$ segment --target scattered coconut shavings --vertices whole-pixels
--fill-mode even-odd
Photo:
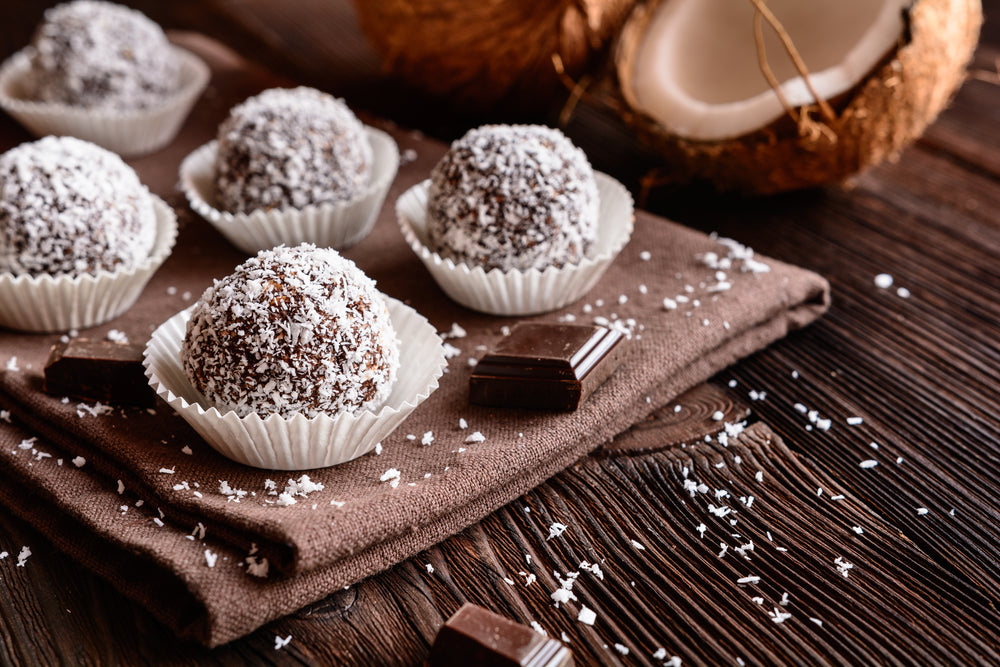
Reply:
[[[737,579],[737,584],[756,584],[760,582],[760,576],[754,575],[748,575],[748,576]]]
[[[650,261],[652,257],[651,253],[647,250],[644,250],[639,252],[639,257],[641,261]]]
[[[193,455],[193,451],[190,447],[185,445],[186,446],[182,447],[181,452],[186,455]]]
[[[547,637],[548,633],[544,629],[537,621],[530,621],[530,627],[537,633]]]
[[[792,617],[792,614],[788,612],[785,612],[775,607],[773,611],[768,612],[771,619],[774,623],[779,624]]]
[[[842,574],[844,578],[849,578],[849,570],[855,566],[853,564],[843,559],[844,558],[839,556],[833,561],[837,567],[838,571]]]
[[[846,423],[853,426],[856,425],[860,425],[864,422],[862,417],[850,417],[846,419]]]
[[[17,557],[16,567],[24,567],[27,560],[32,554],[32,552],[28,546],[22,546],[22,547]]]
[[[468,428],[468,423],[464,418],[460,418],[458,423],[459,429],[464,430]]]
[[[726,271],[736,268],[743,273],[765,273],[770,271],[770,266],[756,259],[752,249],[730,238],[720,237],[714,233],[709,236],[727,250],[725,257],[715,252],[707,252],[695,256],[702,264],[712,269]]]
[[[95,417],[111,414],[113,412],[113,408],[98,401],[92,406],[82,402],[77,404],[76,408],[77,412],[77,416],[81,418],[88,414]]]
[[[283,638],[278,635],[275,636],[275,644],[274,649],[277,650],[283,649],[286,646],[291,642],[293,636],[290,633],[287,637]]]
[[[929,511],[927,508],[921,507],[916,510],[917,515],[926,515]]]
[[[821,619],[813,617],[809,617],[809,620],[814,623],[820,627],[824,626],[823,625],[823,621]]]
[[[11,423],[11,414],[9,410],[0,410],[0,421],[3,421],[9,424]]]
[[[443,339],[457,339],[467,337],[467,331],[460,325],[456,322],[451,324],[451,329],[447,332],[439,332],[439,336]]]
[[[863,469],[868,469],[876,467],[878,465],[878,461],[871,459],[860,461],[859,466]]]
[[[883,289],[887,289],[893,285],[894,279],[890,274],[882,273],[875,276],[874,283],[878,288]]]
[[[550,525],[550,531],[549,535],[546,539],[546,541],[550,540],[554,538],[559,537],[563,534],[568,527],[567,525],[557,522],[555,522]]]
[[[37,441],[38,437],[31,437],[21,441],[18,445],[18,449],[25,450],[33,449],[34,445]],[[81,456],[77,458],[82,458]]]
[[[723,412],[721,411],[716,411],[711,415],[712,420],[717,421],[721,421],[723,420],[725,416]]]
[[[434,442],[434,437],[432,431],[428,431],[423,434],[421,441],[421,445],[428,446]]]
[[[624,656],[628,655],[630,651],[629,648],[624,645],[619,643],[614,643],[614,647],[616,651]]]
[[[296,504],[297,500],[290,494],[286,492],[282,492],[274,502],[277,506],[284,507]]]
[[[313,482],[308,475],[303,474],[298,480],[289,479],[286,485],[284,492],[290,495],[295,496],[307,497],[311,493],[321,491],[326,487],[322,484],[317,482]]]
[[[18,365],[16,356],[11,356],[7,362],[5,367],[7,371],[14,372],[18,372],[20,369]]]
[[[578,615],[578,621],[585,624],[593,626],[596,620],[596,613],[584,605],[582,605]]]
[[[645,550],[645,546],[636,540],[632,539],[631,542],[632,546],[638,550]]]
[[[579,569],[581,570],[589,572],[598,578],[602,580],[604,579],[604,574],[598,563],[589,564],[586,560],[580,563]]]
[[[443,343],[444,354],[446,359],[450,359],[462,355],[462,350],[454,346],[449,343]]]
[[[652,658],[656,660],[664,660],[666,657],[666,649],[661,647],[656,650],[652,655]]]
[[[210,568],[214,568],[218,557],[218,554],[213,553],[211,550],[206,549],[204,552],[204,556],[208,567]]]
[[[78,468],[82,468],[86,463],[86,459],[82,456],[77,456],[70,461]]]
[[[160,468],[158,472],[161,474],[175,474],[175,468]]]
[[[125,344],[129,342],[128,335],[118,329],[112,329],[107,332],[106,337],[108,341]]]
[[[220,494],[227,496],[228,501],[233,501],[239,503],[241,499],[247,495],[247,491],[240,489],[232,489],[228,481],[219,480],[219,490]]]
[[[699,533],[700,538],[704,539],[704,535],[707,529],[707,526],[703,523],[702,523],[697,526],[695,530]]]
[[[386,482],[387,480],[392,488],[397,488],[401,480],[401,474],[399,470],[395,468],[390,468],[380,476],[380,482]]]
[[[428,562],[425,566],[426,570],[428,574],[433,574],[435,570],[432,564]]]
[[[554,602],[557,609],[561,604],[577,600],[575,595],[569,588],[558,588],[550,594],[550,599]]]
[[[267,578],[269,571],[269,563],[267,558],[258,557],[253,555],[249,555],[244,559],[247,566],[246,570],[249,575],[260,578]]]
[[[898,287],[896,292],[898,297],[905,299],[910,298],[911,294],[910,290],[904,287]]]
[[[475,431],[467,436],[464,441],[466,443],[481,443],[486,440],[485,436],[479,431]]]

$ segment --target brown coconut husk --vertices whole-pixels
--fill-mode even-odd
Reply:
[[[466,109],[479,111],[499,105],[528,109],[544,109],[566,93],[553,66],[554,55],[570,76],[582,76],[595,63],[597,55],[609,45],[637,0],[358,0],[355,4],[363,30],[383,57],[386,70],[409,85]]]
[[[692,141],[673,135],[651,118],[637,111],[632,86],[633,63],[643,32],[660,0],[653,0],[635,9],[621,33],[614,60],[623,104],[614,99],[606,100],[637,133],[641,140],[664,157],[672,183],[707,179],[720,189],[766,194],[838,182],[886,159],[895,159],[902,149],[918,138],[949,102],[963,80],[977,42],[982,19],[981,0],[915,0],[906,17],[906,28],[899,44],[856,88],[830,102],[826,112],[817,105],[803,107],[779,121],[745,136],[719,141]]]

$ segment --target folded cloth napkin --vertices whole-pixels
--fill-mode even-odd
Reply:
[[[162,402],[153,410],[104,406],[47,395],[41,391],[42,364],[57,336],[0,333],[0,447],[0,501],[51,537],[56,544],[145,606],[179,633],[210,645],[219,645],[409,557],[473,523],[542,482],[693,385],[821,315],[829,305],[829,284],[816,274],[763,257],[753,257],[747,249],[639,212],[632,240],[589,295],[564,310],[528,320],[590,322],[600,317],[630,333],[629,354],[622,367],[573,414],[477,407],[467,404],[469,360],[479,357],[517,320],[477,314],[452,303],[437,287],[405,243],[394,220],[392,201],[407,188],[426,177],[446,146],[396,130],[401,149],[414,148],[417,159],[403,166],[371,236],[345,254],[376,280],[380,290],[413,306],[441,331],[461,334],[448,340],[457,350],[437,390],[373,453],[337,467],[294,474],[243,467],[220,456]],[[133,309],[115,321],[80,335],[102,338],[112,326],[138,342],[244,258],[205,223],[184,211],[178,246]],[[195,113],[176,145],[153,160],[135,164],[150,188],[184,209],[172,188],[181,156],[214,133],[217,115]],[[245,89],[248,79],[216,78],[218,110],[256,91]],[[713,258],[730,258],[732,267],[719,276]],[[296,503],[275,502],[287,486]]]

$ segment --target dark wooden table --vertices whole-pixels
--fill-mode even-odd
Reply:
[[[581,663],[660,664],[675,655],[685,664],[919,664],[1000,663],[1000,174],[1000,90],[996,70],[1000,52],[1000,2],[989,0],[983,41],[973,66],[979,75],[965,84],[949,111],[898,162],[866,172],[851,185],[756,200],[716,195],[700,188],[654,191],[646,208],[697,228],[732,236],[761,252],[818,271],[833,284],[834,306],[821,321],[734,366],[658,413],[608,446],[467,530],[412,559],[217,650],[179,641],[148,613],[50,546],[45,536],[0,511],[0,552],[30,544],[33,554],[25,569],[0,559],[0,664],[183,664],[196,663],[419,664],[444,619],[467,599],[566,639]],[[206,31],[294,77],[347,95],[353,104],[447,138],[479,119],[458,118],[426,101],[392,112],[392,88],[380,78],[343,4],[321,3],[335,29],[328,44],[291,47],[295,33],[316,29],[266,3],[209,2],[146,8],[165,25]],[[601,167],[636,187],[647,165],[619,127],[584,111],[568,128]],[[14,1],[0,10],[3,55],[25,42],[41,7]],[[710,512],[705,494],[692,498],[683,486],[685,469],[739,510],[739,532]],[[727,449],[702,439],[718,427],[710,415],[719,408],[730,417],[749,415],[748,437]],[[599,564],[602,576],[580,573],[569,610],[554,608],[548,594],[584,561]],[[738,500],[750,483],[739,470],[762,470],[769,484],[752,503]],[[575,620],[581,603],[599,612],[593,627]],[[882,272],[895,277],[892,289],[879,289],[872,279]],[[557,520],[569,527],[554,540],[542,528]],[[810,424],[810,410],[833,425],[825,431]],[[275,636],[293,636],[290,645],[275,651]],[[756,466],[728,466],[737,455]],[[736,583],[752,573],[760,582]],[[315,66],[323,52],[331,65]],[[525,586],[529,570],[538,580]]]

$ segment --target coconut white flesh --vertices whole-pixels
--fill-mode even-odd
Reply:
[[[754,35],[754,8],[749,0],[668,0],[659,4],[642,37],[634,63],[632,93],[640,108],[671,133],[688,139],[708,141],[735,138],[769,125],[786,112],[778,96],[761,72]],[[913,0],[769,0],[766,4],[790,36],[809,73],[810,83],[825,100],[851,89],[894,47],[904,30],[903,9]],[[795,108],[815,101],[774,30],[761,18],[767,61],[789,103]]]

